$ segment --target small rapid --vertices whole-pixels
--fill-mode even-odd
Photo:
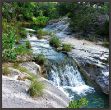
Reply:
[[[57,52],[54,48],[49,45],[49,41],[46,39],[39,39],[34,35],[30,36],[30,34],[27,35],[27,40],[29,40],[32,47],[33,53],[33,54],[37,54],[41,53],[45,55],[45,56],[48,60],[48,66],[47,73],[48,77],[47,78],[51,83],[59,88],[72,100],[77,100],[83,97],[87,98],[88,102],[87,108],[103,108],[108,106],[108,100],[107,96],[106,96],[99,90],[100,91],[95,90],[95,88],[87,84],[84,77],[83,78],[82,74],[75,63],[72,58],[70,58],[66,55],[60,52]],[[60,20],[59,22],[53,23],[46,26],[43,30],[48,30],[46,31],[54,32],[60,39],[64,39],[66,37],[70,37],[70,30],[68,29],[69,23],[64,20]],[[65,19],[67,19],[66,17]]]
[[[50,68],[48,72],[48,79],[52,82],[53,82],[54,85],[58,86],[58,87],[63,89],[68,95],[71,99],[73,97],[74,99],[74,96],[71,96],[69,93],[69,89],[72,93],[73,92],[77,95],[82,96],[86,95],[88,93],[94,92],[94,88],[89,86],[85,84],[85,82],[82,77],[81,74],[78,69],[76,65],[72,60],[73,59],[69,58],[64,54],[60,52],[58,52],[52,48],[49,44],[49,42],[45,39],[36,39],[38,38],[34,35],[31,37],[28,33],[27,38],[30,42],[32,47],[33,53],[33,54],[37,54],[41,53],[45,55],[45,56],[49,61]]]
[[[77,65],[71,64],[71,61],[66,63],[65,61],[63,65],[62,63],[60,64],[61,63],[57,64],[52,64],[51,66],[51,70],[47,73],[49,74],[48,79],[52,81],[56,86],[63,88],[63,89],[68,95],[69,93],[69,97],[72,99],[73,97],[73,99],[78,96],[84,96],[88,93],[91,93],[95,91],[94,88],[87,85],[86,84],[82,76],[81,75],[81,74],[76,66]],[[68,92],[71,91],[69,92],[74,92],[75,94],[76,95],[72,95]],[[69,59],[67,59],[67,61],[71,60]]]

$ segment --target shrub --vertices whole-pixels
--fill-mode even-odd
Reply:
[[[15,32],[11,26],[7,33],[3,33],[2,41],[2,45],[3,49],[12,49],[14,47],[15,43],[15,36],[16,38]]]
[[[26,38],[27,34],[27,31],[24,29],[22,28],[20,29],[18,35],[19,33],[20,38]]]
[[[59,40],[60,39],[55,36],[51,38],[49,42],[50,44],[51,45],[56,48],[60,47],[61,45],[61,41]]]
[[[48,35],[48,32],[46,31],[41,30],[43,29],[39,29],[37,32],[37,36],[40,40],[43,36]]]
[[[78,5],[78,8],[75,7],[75,9],[74,13],[71,13],[70,17],[71,15],[71,20],[70,24],[72,31],[79,32],[83,32],[84,33],[89,32],[93,29],[95,29],[95,25],[97,20],[98,14],[97,10],[91,6],[90,7],[86,6],[87,4],[86,2],[85,5]],[[74,8],[73,9],[74,11]]]
[[[46,61],[46,59],[44,55],[43,54],[39,54],[36,56],[34,56],[34,59],[38,64],[43,65]]]
[[[46,25],[48,21],[48,17],[42,16],[38,16],[37,18],[33,17],[32,16],[32,21],[38,26],[42,27]]]
[[[15,49],[4,49],[2,53],[3,62],[4,61],[12,61],[16,60],[17,53],[16,55]]]
[[[30,96],[35,97],[33,96],[38,96],[42,95],[43,90],[44,86],[41,82],[36,81],[38,80],[33,80],[35,81],[32,81],[30,86],[28,92],[30,95]]]
[[[20,39],[21,39],[19,35],[17,35],[15,41],[16,44],[20,44]]]
[[[68,108],[81,108],[85,107],[88,103],[87,99],[86,98],[82,98],[80,99],[75,101],[71,101],[69,104]]]
[[[20,45],[16,48],[15,49],[17,55],[18,55],[31,54],[31,50],[27,49],[25,45]]]
[[[96,27],[96,34],[103,35],[107,37],[109,37],[109,21],[107,19],[102,26],[100,26]]]
[[[90,36],[84,39],[94,42],[97,41],[97,36],[95,35],[91,36]]]
[[[70,52],[72,49],[71,45],[69,44],[63,44],[62,47],[62,51]]]
[[[31,45],[29,41],[26,41],[26,48],[29,49],[31,48]]]
[[[102,45],[105,47],[109,48],[109,42],[108,41],[104,41]]]
[[[7,67],[2,67],[2,73],[3,75],[7,75],[10,74],[10,71],[8,67],[6,66]]]

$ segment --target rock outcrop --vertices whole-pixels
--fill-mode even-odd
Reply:
[[[46,79],[40,76],[38,80],[42,82],[45,86],[44,90],[43,91],[43,95],[39,97],[32,98],[28,93],[27,91],[28,91],[30,84],[30,80],[26,79],[23,80],[19,79],[18,81],[18,77],[25,77],[28,75],[16,69],[12,68],[10,68],[11,72],[9,76],[2,76],[2,107],[5,108],[65,108],[67,107],[70,100],[69,99],[65,93],[60,89],[56,87]],[[26,63],[21,63],[20,65],[25,67],[28,71],[32,72],[32,74],[40,74],[38,73],[37,72],[38,67],[40,70],[40,66],[39,68],[38,65],[33,62],[24,62]]]
[[[105,94],[109,94],[109,65],[108,63],[109,51],[108,49],[99,45],[97,45],[94,43],[84,40],[79,40],[75,38],[65,38],[64,37],[63,42],[72,44],[74,47],[74,49],[70,52],[68,54],[69,56],[74,58],[78,64],[85,72],[86,76],[88,76],[88,78],[94,81],[98,85]]]

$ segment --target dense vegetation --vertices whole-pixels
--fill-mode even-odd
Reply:
[[[86,98],[80,98],[82,99],[71,101],[70,102],[68,108],[84,108],[88,103],[88,102]]]
[[[71,18],[70,24],[71,30],[77,33],[78,32],[82,33],[81,35],[88,38],[89,37],[94,37],[92,36],[98,37],[102,37],[107,39],[108,41],[109,35],[109,3],[91,3],[85,2],[87,3],[83,2],[85,3],[78,3],[80,4],[72,3],[67,3],[69,4],[64,3],[60,3],[59,5],[59,9],[60,15],[66,15],[70,18]]]
[[[70,27],[71,31],[75,33],[79,33],[79,37],[80,36],[85,39],[91,40],[95,40],[100,39],[104,41],[104,46],[108,47],[109,45],[109,3],[88,3],[90,2],[85,3],[81,2],[82,3],[62,3],[52,2],[54,3],[48,2],[41,3],[31,2],[26,2],[28,3],[22,2],[15,2],[9,3],[3,2],[2,13],[3,19],[2,24],[3,28],[2,39],[2,49],[3,49],[2,53],[2,57],[3,61],[10,62],[16,62],[17,56],[19,55],[23,56],[26,55],[30,55],[32,54],[31,50],[31,46],[28,40],[25,43],[21,44],[20,40],[26,38],[27,33],[25,29],[23,28],[30,28],[36,30],[37,38],[42,39],[44,35],[50,35],[51,37],[49,40],[50,45],[56,48],[56,49],[60,48],[61,51],[69,52],[72,48],[71,45],[67,44],[62,44],[62,43],[59,38],[58,38],[50,33],[43,31],[42,32],[42,28],[46,26],[50,20],[54,20],[60,18],[58,17],[68,16],[70,19]],[[31,96],[36,96],[41,95],[41,93],[43,89],[43,85],[36,80],[32,78],[32,82],[28,91]],[[80,108],[86,105],[87,103],[86,99],[82,99],[78,101],[71,101],[68,108]],[[39,64],[42,65],[45,63],[46,59],[44,55],[40,54],[36,56],[35,55],[33,60]],[[3,74],[6,75],[10,74],[10,69],[9,71],[8,67],[4,67],[3,70]],[[18,68],[23,72],[26,71],[21,68]]]

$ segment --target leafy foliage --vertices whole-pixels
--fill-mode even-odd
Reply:
[[[38,16],[37,18],[33,17],[32,20],[34,23],[35,24],[40,27],[46,26],[46,25],[48,21],[48,17],[42,16]]]
[[[61,16],[68,16],[70,19],[70,27],[72,31],[77,33],[80,32],[82,37],[86,37],[89,36],[90,33],[92,37],[93,34],[97,34],[96,38],[97,37],[103,36],[104,38],[107,37],[108,39],[109,35],[109,17],[108,19],[109,15],[109,4],[108,2],[100,3],[83,2],[79,2],[77,3],[60,3],[57,5],[60,17]],[[106,23],[105,21],[106,19]]]
[[[3,49],[10,49],[8,48],[12,49],[14,47],[15,43],[15,37],[16,37],[14,29],[13,28],[11,29],[6,33],[3,33],[2,42]],[[11,28],[11,27],[10,26],[10,28]]]
[[[18,55],[31,54],[31,50],[28,49],[28,47],[27,49],[25,45],[19,45],[16,49],[15,47],[15,51],[17,55]]]
[[[17,55],[14,49],[4,49],[2,53],[3,62],[4,61],[12,61],[16,60],[16,57]]]
[[[85,98],[81,98],[81,99],[73,101],[70,102],[68,108],[81,108],[85,107],[88,103],[87,99]]]

